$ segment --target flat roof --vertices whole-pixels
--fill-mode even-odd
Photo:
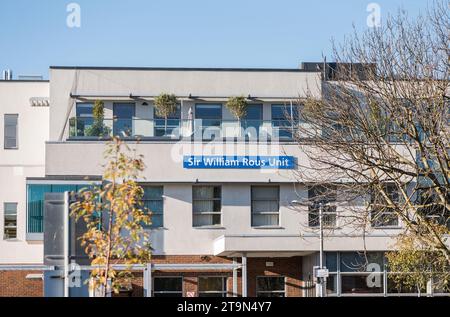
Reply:
[[[28,83],[45,82],[49,82],[49,80],[41,79],[34,79],[30,80],[20,79],[16,79],[8,80],[0,79],[0,82],[3,83],[7,82],[18,83]]]
[[[179,67],[106,67],[84,66],[50,66],[50,69],[69,70],[112,70],[125,71],[129,70],[136,71],[215,71],[248,72],[304,72],[315,73],[321,71],[315,70],[305,70],[298,68],[213,68]]]

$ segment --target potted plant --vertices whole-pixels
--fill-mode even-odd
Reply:
[[[86,136],[92,136],[103,137],[109,134],[109,128],[104,125],[104,102],[100,100],[96,100],[93,107],[93,122],[91,126],[86,129]]]
[[[154,103],[156,114],[157,116],[162,117],[165,119],[165,130],[164,128],[165,134],[167,131],[167,123],[168,117],[172,114],[176,112],[177,108],[177,97],[173,94],[161,93],[163,94],[161,94],[155,98]]]
[[[226,106],[233,115],[238,119],[239,127],[239,136],[241,136],[241,120],[246,116],[247,112],[247,102],[245,97],[241,96],[237,96],[235,97],[230,97],[227,102]]]

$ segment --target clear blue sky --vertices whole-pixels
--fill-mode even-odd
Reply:
[[[395,12],[401,7],[413,15],[426,9],[428,0],[185,0],[0,0],[0,69],[12,68],[15,74],[38,74],[48,76],[49,65],[108,66],[158,66],[181,67],[255,67],[296,68],[301,61],[320,61],[322,54],[330,55],[332,38],[339,40],[352,31],[352,23],[359,29],[366,28],[367,5],[372,2],[380,4],[382,17]],[[73,1],[81,6],[81,28],[68,28],[66,24],[66,6]]]

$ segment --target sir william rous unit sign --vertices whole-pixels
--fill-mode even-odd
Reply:
[[[183,167],[187,169],[294,169],[295,165],[295,158],[292,156],[183,156]]]

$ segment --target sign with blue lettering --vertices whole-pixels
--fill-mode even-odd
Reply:
[[[295,158],[292,156],[183,156],[183,167],[186,169],[295,169]]]

